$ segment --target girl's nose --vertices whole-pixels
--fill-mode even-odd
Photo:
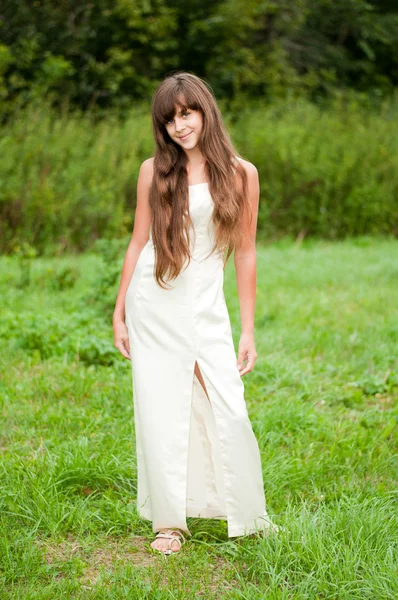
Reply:
[[[176,119],[175,121],[176,127],[176,131],[178,132],[182,131],[185,127],[183,121]]]

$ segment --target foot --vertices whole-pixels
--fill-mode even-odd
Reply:
[[[176,553],[181,549],[182,541],[185,539],[180,529],[163,529],[158,532],[156,537],[154,541],[150,544],[152,548],[159,551],[164,554]],[[168,537],[162,537],[163,535]]]

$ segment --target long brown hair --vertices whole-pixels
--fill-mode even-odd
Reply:
[[[152,235],[156,256],[155,278],[162,288],[166,274],[172,279],[177,277],[181,271],[186,259],[190,260],[189,239],[189,226],[184,216],[188,213],[188,222],[192,223],[189,214],[187,163],[187,156],[183,149],[171,139],[165,127],[166,123],[174,117],[178,106],[184,109],[198,110],[202,113],[203,125],[198,146],[205,159],[205,173],[211,195],[214,202],[213,221],[215,228],[215,244],[212,252],[216,250],[227,253],[224,266],[232,252],[241,243],[242,235],[239,219],[242,212],[247,206],[247,176],[229,136],[210,86],[203,80],[191,73],[180,71],[166,77],[161,83],[152,99],[152,120],[156,149],[153,174],[149,198],[152,215]],[[241,186],[237,186],[236,175],[241,176]]]

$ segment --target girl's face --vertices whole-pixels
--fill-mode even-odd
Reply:
[[[179,145],[185,150],[192,150],[198,143],[202,129],[203,123],[201,111],[188,108],[185,109],[179,106],[178,107],[174,116],[165,126],[168,133],[172,140]]]

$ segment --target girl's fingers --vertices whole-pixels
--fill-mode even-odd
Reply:
[[[237,365],[240,372],[245,367],[243,364],[247,357],[247,351],[240,350],[238,354]]]
[[[127,349],[123,340],[121,340],[115,344],[115,346],[125,358],[130,360],[130,351],[129,346]]]
[[[129,339],[128,337],[126,338],[122,338],[122,343],[123,341],[124,346],[130,356],[130,348]]]
[[[250,358],[250,356],[247,363],[240,371],[240,375],[241,377],[253,370],[256,358]]]

